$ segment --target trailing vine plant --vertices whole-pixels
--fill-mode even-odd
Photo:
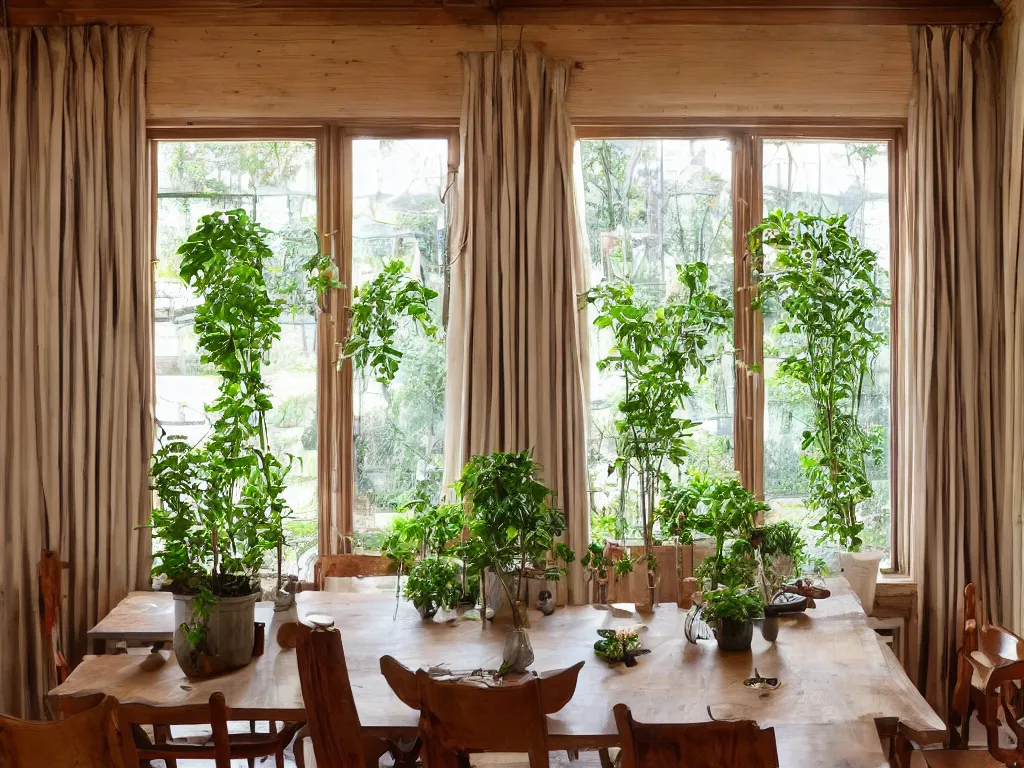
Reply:
[[[284,463],[270,449],[267,416],[272,407],[263,373],[274,341],[280,337],[281,300],[271,299],[264,274],[272,254],[264,239],[269,232],[250,219],[243,209],[203,216],[194,232],[179,249],[181,279],[203,299],[195,311],[194,326],[202,364],[212,367],[220,379],[217,397],[206,409],[214,417],[212,430],[196,445],[181,436],[163,435],[151,465],[152,483],[161,503],[152,513],[150,527],[161,548],[154,555],[153,573],[174,593],[194,596],[194,621],[181,627],[195,652],[204,652],[210,608],[218,598],[249,595],[258,589],[258,573],[268,553],[283,543],[283,521],[290,512],[283,496],[285,479],[293,463],[290,455]],[[311,281],[318,293],[334,285],[322,256],[309,263],[318,272]]]
[[[865,464],[869,457],[880,464],[884,454],[884,433],[880,427],[864,427],[859,416],[865,383],[871,375],[871,364],[886,341],[882,313],[888,305],[878,281],[880,270],[875,252],[862,247],[846,228],[847,216],[821,217],[802,212],[795,214],[777,210],[749,233],[749,247],[756,287],[751,296],[754,309],[776,308],[782,313],[774,331],[795,336],[801,345],[781,362],[779,372],[806,387],[813,407],[813,419],[801,435],[802,467],[810,487],[808,505],[821,517],[811,528],[821,532],[820,542],[832,539],[853,552],[861,548],[863,524],[857,519],[857,505],[874,495]]]
[[[623,512],[631,476],[637,477],[640,521],[652,590],[655,564],[653,556],[653,528],[659,490],[668,467],[682,467],[690,451],[690,437],[698,424],[685,416],[686,400],[693,395],[693,384],[703,379],[720,346],[714,342],[728,333],[733,314],[728,301],[709,287],[707,263],[697,262],[677,266],[677,278],[683,290],[682,295],[671,298],[667,304],[655,307],[637,299],[631,284],[618,282],[602,283],[588,292],[587,301],[596,306],[595,327],[612,331],[613,343],[607,355],[596,362],[599,369],[620,371],[626,388],[615,421],[617,457],[609,467],[609,474],[618,472],[620,485],[620,508]]]
[[[408,276],[407,266],[400,260],[392,260],[370,281],[355,288],[350,309],[350,324],[346,341],[343,348],[343,358],[351,358],[355,368],[372,371],[377,381],[386,387],[395,379],[403,353],[394,345],[401,318],[410,318],[430,339],[437,336],[439,329],[431,317],[429,302],[438,296],[437,292]]]

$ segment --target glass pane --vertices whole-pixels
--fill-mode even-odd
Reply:
[[[192,327],[194,311],[199,301],[178,276],[178,247],[194,231],[200,217],[212,212],[242,208],[273,233],[267,240],[274,255],[268,280],[272,291],[287,303],[281,319],[282,332],[266,370],[273,406],[269,427],[271,445],[279,455],[290,454],[298,459],[288,477],[285,497],[293,513],[286,525],[287,546],[285,570],[310,579],[317,546],[317,456],[315,315],[303,289],[301,264],[317,250],[316,215],[315,143],[298,141],[274,142],[223,142],[161,141],[158,147],[157,267],[155,300],[156,414],[161,430],[199,441],[213,424],[204,406],[215,399],[219,380],[213,371],[201,364]]]
[[[712,287],[732,305],[734,280],[731,184],[731,152],[728,140],[647,139],[643,140],[587,140],[578,142],[577,173],[582,176],[583,214],[590,255],[590,284],[618,278],[634,284],[637,295],[652,303],[662,303],[680,288],[676,282],[676,266],[701,261],[708,262]],[[615,409],[625,390],[620,373],[598,371],[595,362],[606,355],[611,343],[610,330],[599,331],[591,325],[590,352],[590,426],[588,444],[592,538],[614,535],[609,528],[618,512],[621,495],[617,475],[609,475],[607,468],[616,455],[614,429]],[[708,380],[697,387],[687,415],[701,424],[694,437],[693,463],[730,471],[734,468],[733,445],[734,367],[730,344],[724,347],[721,363],[709,372]],[[628,538],[639,536],[635,494],[627,495]]]
[[[849,231],[878,255],[878,279],[889,296],[890,242],[889,147],[887,142],[787,141],[764,141],[763,156],[764,212],[780,208],[823,215],[847,214]],[[779,361],[794,348],[795,340],[772,330],[777,318],[767,313],[764,322],[765,388],[765,494],[776,519],[788,519],[806,527],[818,518],[806,509],[807,485],[799,463],[801,434],[812,413],[806,390],[779,376]],[[864,549],[881,549],[887,565],[890,545],[889,444],[890,406],[890,351],[886,345],[872,364],[873,378],[867,385],[862,404],[861,421],[865,425],[885,428],[886,448],[883,463],[876,465],[869,461],[868,469],[875,496],[860,505],[858,515],[865,524]],[[805,536],[812,545],[820,534],[808,529]],[[829,560],[830,547],[821,547],[817,553]]]
[[[386,389],[369,374],[354,372],[355,412],[354,416],[355,482],[354,534],[357,548],[372,551],[378,548],[381,534],[420,482],[433,494],[440,493],[443,469],[446,356],[444,342],[429,339],[409,321],[401,325],[396,344],[403,354],[397,377]],[[389,260],[402,259],[412,276],[439,293],[431,308],[440,326],[441,304],[445,291],[446,218],[443,198],[447,183],[448,149],[447,140],[387,140],[365,139],[353,140],[353,286],[372,280]]]

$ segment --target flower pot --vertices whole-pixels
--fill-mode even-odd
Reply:
[[[525,629],[513,629],[506,637],[503,652],[503,660],[502,669],[507,672],[525,673],[534,660],[534,654],[528,633]]]
[[[779,627],[778,618],[774,616],[767,616],[762,619],[760,628],[763,639],[769,642],[775,642],[778,636]]]
[[[731,619],[720,619],[714,628],[714,632],[719,648],[724,651],[745,651],[750,649],[753,633],[753,621],[738,621]]]
[[[194,622],[193,596],[174,595],[174,626],[173,647],[176,659],[183,672],[190,677],[204,677],[245,666],[253,658],[255,605],[259,595],[255,593],[247,596],[228,598],[217,598],[210,609],[205,649],[199,650],[192,648],[182,629],[182,624]]]
[[[870,614],[873,608],[878,573],[882,554],[876,551],[866,552],[843,552],[839,553],[840,570],[857,595],[866,614]]]

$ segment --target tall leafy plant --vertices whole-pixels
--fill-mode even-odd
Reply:
[[[525,625],[524,609],[519,603],[525,599],[526,578],[539,577],[555,581],[560,579],[565,569],[557,561],[570,562],[576,557],[570,548],[554,539],[565,531],[564,513],[549,506],[551,491],[537,479],[540,467],[533,459],[530,451],[498,452],[473,457],[465,466],[455,488],[466,503],[469,537],[460,549],[468,568],[480,572],[489,567],[494,572],[512,609],[514,627],[521,630]]]
[[[376,277],[354,290],[350,314],[350,325],[342,356],[353,360],[353,365],[359,369],[372,371],[377,381],[386,386],[395,379],[403,354],[395,344],[401,318],[409,318],[430,338],[436,337],[438,329],[430,314],[429,302],[438,296],[437,292],[408,276],[408,269],[402,261],[396,259],[386,263]]]
[[[802,467],[810,486],[809,507],[821,516],[813,528],[821,532],[821,541],[832,539],[853,551],[860,549],[863,524],[857,520],[857,505],[873,495],[866,464],[868,458],[881,462],[884,438],[881,429],[864,427],[860,415],[864,385],[871,375],[871,364],[886,340],[882,315],[887,303],[879,281],[880,273],[875,252],[862,247],[846,228],[847,216],[821,217],[802,212],[795,214],[779,210],[768,215],[748,236],[756,288],[751,297],[755,309],[776,305],[782,315],[774,330],[799,338],[799,347],[783,359],[779,371],[808,389],[814,417],[802,434]]]
[[[720,346],[714,342],[728,333],[732,314],[728,301],[709,287],[707,263],[699,262],[677,266],[677,277],[683,292],[663,305],[653,306],[638,299],[631,284],[611,282],[602,284],[589,291],[588,302],[596,306],[595,326],[612,331],[613,343],[607,355],[597,362],[598,369],[619,371],[626,386],[616,421],[617,458],[608,470],[619,474],[621,494],[620,504],[625,504],[631,477],[637,478],[640,521],[648,564],[653,564],[653,524],[659,489],[668,467],[681,467],[689,452],[689,438],[698,424],[685,416],[687,398],[693,395],[693,385],[704,377]]]
[[[661,501],[659,512],[663,529],[687,543],[692,543],[694,531],[714,538],[716,553],[701,564],[701,572],[711,583],[713,589],[720,585],[735,587],[752,585],[758,570],[753,546],[759,539],[758,522],[760,517],[770,509],[768,504],[759,500],[736,478],[715,479],[695,471],[686,484],[669,484]]]
[[[211,432],[195,446],[180,436],[165,436],[152,461],[150,477],[162,504],[153,511],[150,524],[161,548],[154,556],[153,574],[164,578],[173,592],[195,596],[196,623],[184,628],[194,648],[202,648],[210,608],[216,598],[251,594],[257,587],[257,576],[267,554],[283,543],[283,521],[289,511],[283,495],[285,479],[291,467],[291,457],[283,463],[270,448],[267,416],[272,407],[264,372],[273,343],[280,337],[281,302],[270,297],[264,273],[272,254],[264,239],[269,232],[251,220],[243,210],[213,213],[200,219],[197,229],[179,249],[181,278],[203,299],[195,310],[194,327],[202,363],[213,368],[220,380],[217,397],[206,409],[214,416]],[[328,267],[322,255],[309,262],[317,292],[334,284],[320,273]]]

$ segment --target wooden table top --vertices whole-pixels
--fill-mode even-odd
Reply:
[[[769,644],[756,632],[751,652],[723,654],[712,640],[689,645],[682,632],[685,613],[672,604],[658,606],[652,615],[618,617],[590,606],[561,607],[550,618],[530,611],[535,670],[559,669],[585,659],[573,700],[549,719],[549,730],[559,747],[591,748],[616,744],[612,705],[627,703],[642,722],[699,722],[714,719],[746,718],[765,726],[835,726],[849,730],[878,721],[901,721],[921,742],[941,742],[946,728],[901,670],[885,657],[855,596],[843,580],[832,580],[833,595],[812,611],[782,620],[777,643]],[[363,726],[383,734],[413,733],[418,716],[396,698],[379,672],[379,656],[390,654],[411,668],[444,663],[455,669],[498,668],[507,627],[464,620],[446,625],[422,621],[408,602],[403,601],[394,620],[394,602],[379,595],[309,592],[298,595],[297,614],[300,619],[311,613],[330,613],[341,631],[356,702]],[[50,692],[52,708],[57,698],[102,692],[131,703],[178,705],[205,702],[213,691],[224,692],[232,719],[303,719],[304,710],[293,650],[281,649],[276,642],[277,627],[296,618],[296,611],[274,614],[270,604],[257,604],[257,620],[268,624],[267,652],[243,669],[215,678],[189,682],[172,659],[155,671],[141,670],[142,655],[88,656],[62,685]],[[634,669],[607,666],[592,653],[597,628],[625,626],[646,623],[643,642],[651,651]],[[756,669],[764,676],[780,678],[781,688],[766,694],[743,686]]]

